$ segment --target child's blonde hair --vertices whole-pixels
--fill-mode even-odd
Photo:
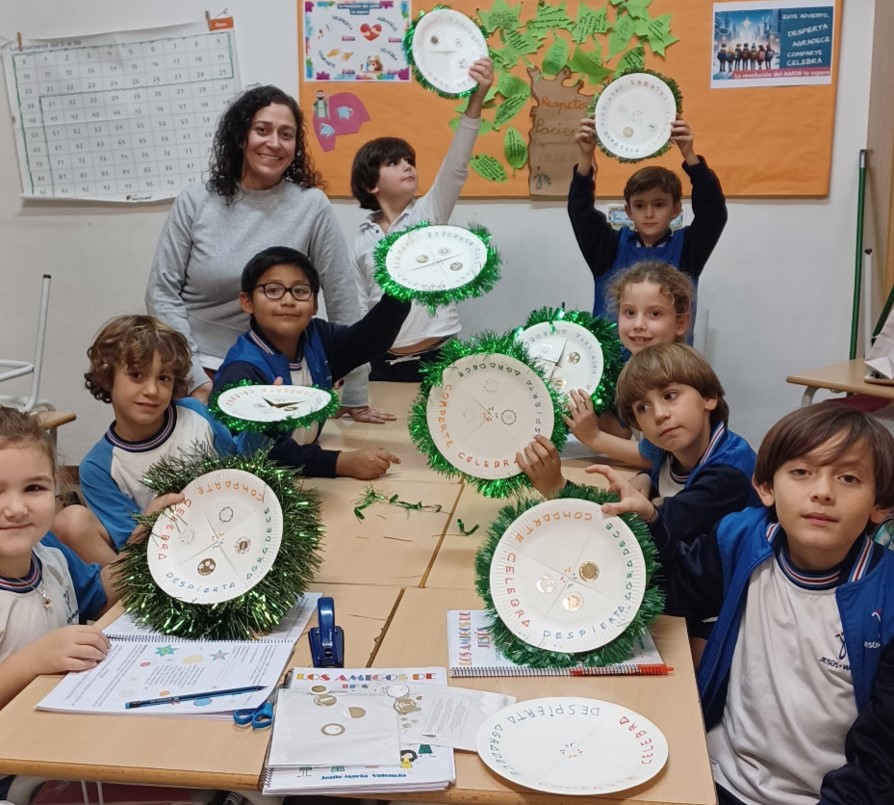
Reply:
[[[11,408],[0,407],[0,450],[12,447],[30,447],[45,455],[50,462],[53,476],[56,472],[56,456],[51,434],[42,428],[36,417]]]
[[[157,352],[164,367],[169,367],[174,377],[174,398],[181,397],[188,393],[188,377],[191,365],[191,353],[188,343],[182,335],[159,320],[147,315],[124,315],[109,320],[102,328],[87,351],[91,369],[84,374],[86,387],[95,398],[105,402],[111,402],[111,394],[116,367],[122,366],[132,369],[138,369],[151,364]]]
[[[618,312],[622,296],[629,286],[648,282],[657,286],[662,295],[670,300],[674,310],[678,317],[689,313],[695,294],[695,288],[689,276],[683,272],[666,263],[655,260],[648,260],[637,263],[618,274],[606,290],[607,309]],[[679,340],[683,340],[686,336],[680,336]]]
[[[729,409],[724,397],[724,392],[721,382],[705,358],[693,348],[683,344],[676,343],[649,346],[631,357],[625,365],[618,379],[616,389],[616,401],[621,417],[629,423],[637,422],[633,406],[645,397],[648,392],[675,384],[693,387],[704,399],[717,399],[717,406],[711,413],[711,421],[728,423]]]

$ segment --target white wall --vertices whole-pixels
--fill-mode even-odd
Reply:
[[[726,387],[732,410],[732,426],[756,445],[770,424],[799,403],[800,390],[785,383],[785,376],[848,358],[857,190],[857,156],[866,139],[874,1],[848,0],[844,16],[830,197],[819,201],[731,201],[729,224],[700,284],[699,312],[709,311],[707,353]],[[40,275],[48,271],[54,276],[41,395],[78,414],[78,421],[60,431],[60,446],[68,462],[78,461],[112,419],[109,406],[93,401],[82,385],[86,348],[102,322],[119,313],[141,311],[145,277],[168,204],[131,207],[86,204],[22,203],[11,123],[0,125],[0,356],[27,359],[32,354]],[[483,329],[504,330],[519,323],[531,309],[548,304],[590,308],[593,282],[575,244],[562,203],[522,201],[505,202],[461,202],[453,219],[458,224],[477,221],[490,229],[504,257],[504,279],[488,297],[464,304],[462,314],[466,334]],[[0,37],[13,40],[18,30],[27,37],[72,35],[190,21],[220,10],[197,0],[157,0],[144,4],[99,0],[0,0]],[[273,82],[294,93],[297,89],[295,0],[231,0],[226,7],[236,18],[238,50],[243,83]],[[349,238],[363,215],[352,201],[335,201],[336,212]],[[0,100],[0,118],[10,119],[5,92]]]

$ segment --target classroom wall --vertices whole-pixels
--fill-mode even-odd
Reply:
[[[785,383],[785,376],[848,358],[857,190],[857,154],[866,143],[875,0],[850,0],[845,4],[830,196],[823,200],[739,201],[730,204],[730,221],[700,285],[699,317],[707,317],[706,351],[725,385],[732,410],[731,426],[757,445],[770,423],[799,404],[800,390]],[[145,279],[168,203],[130,206],[22,202],[6,93],[0,100],[0,357],[28,359],[32,353],[41,273],[54,274],[41,394],[61,409],[76,411],[78,421],[61,429],[59,443],[67,462],[77,462],[112,420],[110,407],[93,400],[84,389],[85,351],[99,325],[112,315],[142,310]],[[524,201],[460,202],[453,220],[461,225],[473,220],[489,228],[504,257],[504,279],[488,297],[463,304],[462,317],[467,335],[483,329],[503,330],[519,323],[532,309],[546,304],[588,308],[592,300],[592,282],[574,241],[562,203]],[[59,36],[190,21],[221,10],[193,0],[156,0],[150,4],[121,3],[114,0],[42,0],[38,3],[0,0],[0,38]],[[297,87],[295,0],[232,0],[226,7],[236,17],[238,51],[243,83],[273,82],[294,93]],[[363,215],[351,201],[335,201],[336,215],[350,238]],[[711,124],[711,109],[686,109],[696,135]],[[2,393],[16,393],[26,386],[15,381],[0,387]]]

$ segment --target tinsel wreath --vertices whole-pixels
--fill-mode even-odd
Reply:
[[[213,453],[201,452],[166,458],[153,465],[144,476],[143,482],[158,495],[179,492],[197,477],[216,470],[237,469],[252,473],[268,485],[279,500],[283,516],[283,532],[279,551],[271,569],[264,578],[249,591],[231,600],[209,605],[188,603],[168,596],[153,580],[148,564],[147,539],[127,543],[116,565],[124,609],[142,625],[163,633],[196,639],[249,639],[273,629],[306,590],[321,562],[317,552],[322,534],[319,500],[314,492],[297,488],[293,482],[294,470],[276,464],[264,454],[219,456]],[[147,538],[157,514],[137,518],[146,528]]]
[[[477,89],[477,85],[458,93],[451,93],[445,92],[433,86],[418,69],[413,54],[413,41],[416,29],[426,13],[444,9],[449,11],[449,6],[442,4],[437,4],[428,11],[420,11],[417,19],[411,22],[402,39],[402,47],[407,62],[412,68],[415,80],[425,89],[434,92],[444,98],[461,98],[470,96]],[[474,18],[473,21],[480,30],[481,26]],[[482,29],[482,36],[487,40],[487,35]]]
[[[490,568],[498,543],[510,525],[527,510],[542,501],[528,498],[503,507],[491,525],[475,559],[476,589],[485,606],[489,619],[489,629],[495,645],[509,659],[516,664],[533,668],[599,667],[625,661],[631,652],[635,639],[647,629],[652,620],[663,612],[665,600],[663,591],[655,584],[654,575],[660,566],[657,557],[657,551],[648,528],[640,518],[629,513],[619,516],[631,530],[641,547],[645,563],[647,586],[639,610],[625,631],[609,643],[591,651],[578,653],[564,653],[545,650],[526,643],[516,636],[503,622],[497,613],[490,589]],[[618,501],[618,496],[605,490],[568,483],[555,497],[560,498],[579,498],[599,504]]]
[[[642,68],[632,68],[616,75],[612,81],[633,73],[643,73],[651,75],[666,83],[674,97],[676,109],[678,114],[682,112],[683,97],[679,86],[675,80],[653,70]],[[622,157],[608,150],[603,144],[597,134],[596,139],[597,146],[606,155],[623,163],[634,163],[661,156],[671,148],[672,142],[669,138],[665,144],[658,150],[644,157],[630,158]],[[596,104],[601,94],[609,88],[613,82],[609,82],[602,91],[595,96],[590,107],[590,112],[595,113]]]
[[[427,422],[427,403],[430,390],[442,384],[444,371],[457,360],[474,355],[485,357],[500,355],[511,357],[525,364],[544,382],[552,403],[554,422],[550,438],[557,450],[561,450],[567,439],[567,429],[563,421],[567,411],[563,399],[546,378],[543,372],[529,357],[526,349],[516,340],[513,331],[500,335],[490,332],[483,332],[467,340],[453,339],[440,348],[440,360],[421,366],[423,378],[420,385],[420,392],[410,409],[409,432],[411,440],[427,458],[429,466],[437,472],[448,477],[461,477],[486,497],[505,498],[523,489],[530,488],[532,484],[522,472],[508,478],[494,479],[481,478],[464,473],[452,465],[439,450],[432,437]]]
[[[616,324],[604,318],[596,317],[585,311],[573,310],[569,311],[562,308],[541,308],[532,312],[523,326],[516,330],[517,337],[525,329],[544,322],[566,321],[579,325],[594,335],[601,347],[604,361],[602,378],[591,396],[596,414],[602,414],[613,406],[617,378],[623,366],[621,354],[623,348],[618,335]]]
[[[423,291],[412,289],[398,283],[392,278],[387,269],[387,255],[389,250],[396,241],[409,232],[431,226],[430,222],[421,222],[397,232],[391,233],[378,242],[374,251],[374,278],[385,293],[402,301],[416,301],[423,305],[433,315],[437,308],[469,298],[480,297],[491,291],[500,278],[501,258],[497,249],[493,246],[490,232],[482,226],[472,225],[465,228],[480,239],[486,247],[486,257],[485,264],[475,278],[461,287],[447,290]]]
[[[324,389],[313,387],[330,395],[329,402],[322,408],[302,416],[288,417],[275,421],[256,421],[233,416],[220,409],[219,399],[222,394],[234,388],[262,385],[248,379],[244,379],[223,387],[209,400],[208,409],[212,416],[227,427],[230,431],[237,432],[251,431],[273,437],[280,433],[307,427],[315,423],[323,423],[337,412],[340,406],[338,394],[334,389]]]

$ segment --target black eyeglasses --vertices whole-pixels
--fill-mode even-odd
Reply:
[[[258,284],[255,289],[262,291],[266,298],[274,301],[282,299],[287,291],[291,294],[294,299],[298,301],[307,301],[312,297],[313,293],[312,289],[309,285],[303,284],[297,284],[288,288],[279,283]]]

